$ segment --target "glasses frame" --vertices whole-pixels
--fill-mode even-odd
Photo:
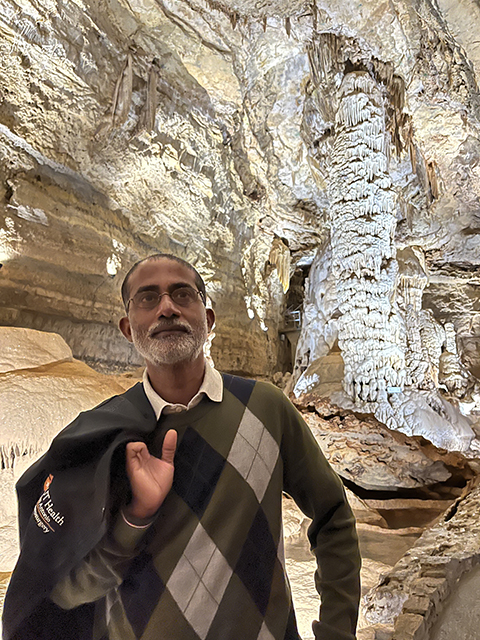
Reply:
[[[147,292],[152,293],[158,296],[158,300],[155,305],[150,308],[146,307],[140,307],[134,304],[134,307],[137,309],[152,310],[158,306],[163,296],[169,296],[174,304],[178,305],[182,308],[186,308],[190,306],[194,302],[194,300],[186,305],[182,305],[177,302],[173,301],[172,295],[177,291],[181,289],[189,289],[197,294],[200,298],[205,307],[206,305],[206,298],[205,294],[201,291],[189,285],[184,286],[175,288],[172,292],[159,293],[153,290],[146,290],[139,293],[145,293]],[[128,314],[130,303],[133,301],[138,292],[128,300],[126,306],[126,310]]]

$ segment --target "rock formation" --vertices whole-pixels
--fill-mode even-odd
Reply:
[[[383,575],[378,585],[371,590],[366,597],[364,614],[367,621],[372,625],[379,625],[390,630],[389,638],[411,640],[428,640],[431,629],[442,611],[448,603],[448,596],[457,589],[459,579],[466,576],[480,563],[479,524],[478,520],[480,492],[478,486],[466,496],[457,500],[436,525],[426,531],[390,571]],[[463,633],[462,626],[457,632]]]
[[[44,2],[2,0],[0,7],[2,62],[0,77],[1,290],[4,301],[0,317],[2,324],[57,331],[68,341],[76,358],[109,365],[137,365],[138,359],[127,344],[117,340],[118,286],[125,271],[136,259],[154,251],[172,251],[193,261],[204,272],[221,321],[213,349],[216,364],[227,370],[269,376],[282,362],[277,332],[290,299],[284,293],[295,272],[312,270],[308,286],[319,293],[323,285],[314,278],[317,250],[328,245],[331,254],[327,277],[334,306],[332,317],[323,308],[311,319],[305,307],[304,333],[320,335],[326,322],[326,342],[337,342],[346,360],[345,387],[349,396],[371,401],[381,393],[427,374],[414,367],[432,326],[451,324],[464,375],[461,402],[478,410],[478,398],[470,374],[479,374],[479,316],[475,301],[478,273],[479,102],[478,97],[479,50],[467,33],[475,33],[479,12],[473,0],[460,3],[400,0],[392,4],[368,1],[352,10],[348,2],[236,3],[201,0],[159,2]],[[426,270],[418,311],[401,308],[402,270],[396,251],[416,251]],[[306,366],[312,357],[300,348],[296,359]],[[369,359],[358,356],[358,350],[369,349]],[[445,361],[448,371],[460,365]]]
[[[448,486],[457,486],[460,478],[462,486],[476,474],[460,454],[443,452],[421,438],[409,437],[389,429],[374,419],[366,416],[358,417],[350,411],[345,411],[325,400],[320,399],[313,394],[308,394],[295,400],[295,404],[302,412],[307,423],[314,434],[329,462],[347,483],[351,483],[361,494],[362,490],[373,491],[391,491],[431,489],[430,497],[434,496],[435,486],[442,486],[443,493],[448,493]]]
[[[478,456],[480,420],[480,93],[480,11],[477,0],[367,0],[353,5],[345,0],[272,1],[228,0],[0,0],[0,325],[59,333],[67,342],[74,358],[110,371],[138,367],[140,359],[118,333],[120,282],[133,261],[163,250],[188,259],[204,274],[218,320],[210,353],[219,369],[261,377],[292,371],[290,383],[298,396],[313,389],[350,413],[332,418],[352,437],[346,454],[349,481],[365,490],[399,483],[448,482],[455,475],[446,460],[409,445],[421,436],[437,446]],[[67,370],[83,366],[52,342],[15,376],[7,367],[0,375],[21,393],[35,394],[53,376],[69,389]],[[357,464],[366,434],[371,451],[384,452],[389,463],[408,450],[408,468],[422,471],[415,479],[393,477],[384,459],[359,475]],[[29,450],[31,440],[50,437],[41,417],[2,449],[5,473],[12,457]],[[327,452],[344,441],[319,426]],[[89,392],[101,394],[84,368],[80,376]],[[4,398],[13,411],[13,395]],[[79,410],[72,398],[69,411]]]

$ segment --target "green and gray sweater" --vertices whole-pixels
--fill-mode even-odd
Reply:
[[[329,466],[305,422],[281,391],[270,385],[224,375],[224,398],[220,404],[205,399],[189,412],[161,416],[149,450],[159,456],[164,435],[171,427],[178,432],[179,440],[176,456],[173,488],[165,500],[154,523],[146,530],[132,530],[119,516],[109,535],[64,579],[57,584],[50,598],[65,609],[97,600],[93,640],[299,640],[284,559],[282,523],[282,492],[289,494],[312,521],[308,535],[319,565],[315,581],[322,600],[320,622],[313,623],[317,640],[352,640],[355,636],[358,605],[360,560],[353,516],[346,500],[342,483]]]

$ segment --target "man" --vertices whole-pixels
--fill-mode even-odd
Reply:
[[[6,599],[4,625],[6,640],[54,639],[95,640],[299,640],[284,561],[281,513],[282,491],[288,492],[313,521],[308,536],[318,560],[316,583],[322,598],[320,621],[313,624],[317,640],[353,640],[355,632],[359,594],[359,553],[353,518],[340,481],[329,466],[304,422],[283,393],[271,385],[220,374],[205,362],[203,347],[214,322],[214,310],[206,308],[205,284],[193,266],[173,256],[160,254],[137,263],[127,275],[121,290],[127,314],[119,321],[122,333],[146,359],[143,383],[80,416],[55,439],[49,452],[24,475],[18,483],[22,550]]]

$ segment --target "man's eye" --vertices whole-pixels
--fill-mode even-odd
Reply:
[[[180,300],[184,300],[188,299],[192,297],[192,292],[190,289],[186,288],[181,288],[174,291],[174,297]]]
[[[139,304],[148,304],[154,302],[158,299],[158,295],[156,293],[147,291],[139,295],[138,300]]]

